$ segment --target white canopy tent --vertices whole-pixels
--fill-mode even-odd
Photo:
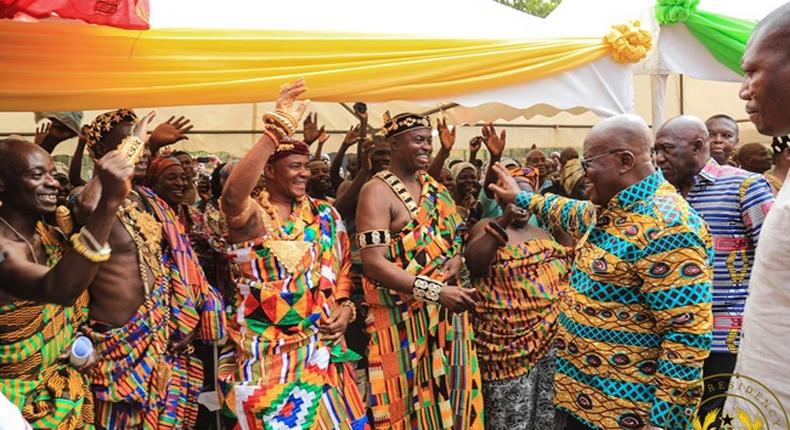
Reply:
[[[151,28],[245,28],[292,31],[311,29],[330,32],[353,31],[413,37],[495,39],[537,39],[551,37],[598,38],[606,34],[612,25],[645,18],[645,9],[620,8],[602,22],[579,25],[574,22],[557,23],[553,20],[542,20],[489,0],[405,0],[397,3],[348,0],[329,2],[298,0],[277,4],[252,0],[226,0],[219,9],[215,4],[185,0],[151,0]],[[578,130],[587,126],[589,121],[559,130],[553,128],[556,120],[548,120],[540,129],[540,136],[519,138],[517,130],[524,125],[524,119],[543,116],[549,117],[563,111],[574,113],[592,112],[591,118],[634,111],[633,77],[630,66],[616,63],[608,56],[563,73],[517,85],[457,95],[450,100],[424,100],[369,105],[371,125],[377,127],[384,111],[437,111],[436,116],[446,115],[450,122],[457,124],[513,119],[512,145],[558,146],[578,141]],[[260,129],[259,115],[271,106],[260,102],[256,104],[197,106],[158,109],[160,120],[174,114],[191,117],[197,128],[185,148],[213,151],[223,150],[239,155],[250,147]],[[342,133],[357,121],[343,106],[333,103],[316,103],[311,107],[333,133],[326,149],[331,151],[342,140]],[[1,113],[0,118],[0,133],[31,133],[35,130],[29,113]],[[464,147],[473,131],[459,135],[459,148]],[[57,152],[70,152],[73,145],[66,143]],[[90,121],[98,112],[85,112],[85,122]],[[270,94],[262,94],[261,99],[271,98]]]
[[[711,58],[705,58],[697,51],[704,48],[695,40],[674,44],[674,32],[664,32],[659,40],[659,49],[635,68],[640,74],[634,77],[631,67],[618,64],[607,57],[558,75],[506,88],[461,95],[449,101],[431,100],[369,104],[371,126],[378,127],[384,111],[434,111],[434,117],[445,115],[451,124],[478,124],[482,121],[492,121],[507,127],[510,148],[580,146],[588,129],[602,117],[635,111],[651,123],[684,112],[704,117],[716,113],[725,113],[743,120],[743,104],[737,99],[737,84],[701,81],[668,75],[663,92],[655,93],[655,78],[651,89],[650,76],[663,72],[682,72],[689,75],[734,81],[738,77]],[[658,27],[652,18],[652,0],[604,0],[597,2],[566,0],[544,21],[488,0],[436,1],[424,2],[409,0],[398,4],[384,3],[378,8],[369,1],[355,0],[324,2],[305,0],[290,3],[281,8],[251,0],[225,1],[222,9],[186,0],[152,1],[151,28],[215,28],[240,27],[294,30],[311,26],[329,31],[347,31],[350,27],[362,31],[418,36],[486,38],[552,37],[570,33],[578,37],[599,37],[613,24],[639,19],[656,34]],[[157,109],[161,121],[172,115],[185,115],[193,120],[196,129],[182,146],[186,150],[225,151],[237,155],[243,154],[255,141],[260,130],[260,116],[271,104],[250,104],[193,106]],[[335,103],[314,103],[311,108],[331,133],[324,152],[331,152],[338,146],[345,131],[358,122],[345,106]],[[32,133],[35,127],[30,113],[1,113],[0,133]],[[479,133],[479,127],[469,126],[460,128],[456,149],[463,150],[471,137]],[[744,119],[743,141],[763,140]],[[682,61],[718,72],[709,74],[690,72],[682,67]],[[72,153],[74,142],[66,142],[56,153]],[[99,111],[87,111],[84,120],[89,122]],[[706,3],[736,5],[735,0]],[[376,10],[376,14],[359,14],[359,10]]]

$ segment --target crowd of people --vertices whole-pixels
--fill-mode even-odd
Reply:
[[[274,110],[263,115],[263,136],[244,157],[217,164],[209,178],[197,174],[198,163],[188,152],[171,150],[193,128],[188,118],[171,118],[153,128],[154,112],[141,117],[126,108],[103,113],[83,127],[80,112],[41,112],[35,118],[48,119],[31,142],[13,135],[0,140],[0,428],[188,429],[193,428],[288,429],[650,429],[727,428],[729,374],[742,373],[758,379],[790,403],[790,385],[783,345],[789,304],[783,286],[790,249],[785,181],[790,163],[789,82],[784,79],[790,53],[790,5],[764,18],[751,37],[743,61],[745,75],[740,94],[758,131],[774,138],[770,148],[758,143],[740,143],[738,122],[723,113],[704,120],[688,115],[674,118],[653,130],[635,114],[610,117],[592,127],[580,152],[572,147],[548,154],[533,148],[523,161],[505,157],[508,136],[488,123],[470,143],[469,159],[452,159],[456,129],[415,113],[385,114],[381,130],[369,130],[366,113],[359,109],[360,126],[350,129],[333,159],[321,154],[328,135],[301,99],[308,90],[304,79],[282,86]],[[80,138],[70,167],[54,162],[50,154],[61,141]],[[82,180],[81,163],[85,151],[95,163],[91,179]]]

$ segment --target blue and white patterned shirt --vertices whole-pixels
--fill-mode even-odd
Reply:
[[[724,352],[737,353],[739,342],[745,301],[748,293],[749,279],[760,232],[764,220],[774,201],[770,186],[763,176],[731,166],[720,166],[712,157],[696,177],[696,181],[690,190],[686,200],[698,212],[707,223],[713,240],[714,252],[713,293],[713,307],[714,325],[713,352]]]

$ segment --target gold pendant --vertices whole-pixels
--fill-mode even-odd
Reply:
[[[157,381],[160,389],[166,388],[169,383],[171,379],[172,374],[172,370],[169,364],[165,361],[164,357],[161,357],[162,361],[161,361],[156,365],[157,373]]]
[[[269,240],[266,244],[277,259],[285,268],[289,273],[293,273],[301,261],[312,245],[310,242],[301,241]]]
[[[64,234],[69,235],[73,232],[73,221],[71,215],[71,211],[65,206],[57,206],[56,213],[56,223],[61,230]]]

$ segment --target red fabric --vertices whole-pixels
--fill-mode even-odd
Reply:
[[[41,19],[55,14],[62,18],[77,19],[94,24],[107,25],[127,29],[149,29],[149,0],[0,0],[0,18],[19,18],[21,14]]]

